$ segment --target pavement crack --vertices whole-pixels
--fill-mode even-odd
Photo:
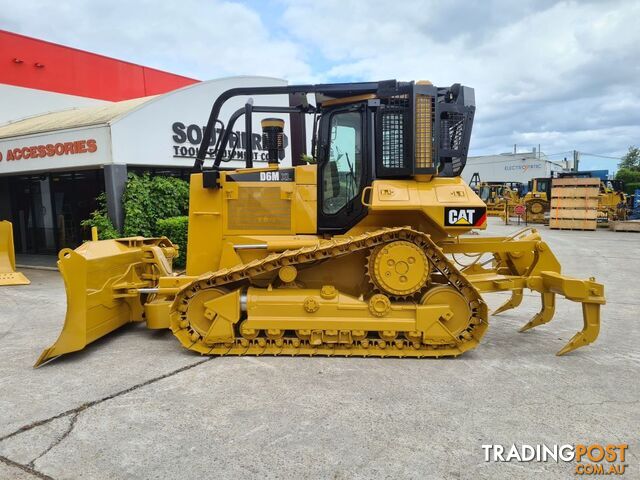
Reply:
[[[9,466],[25,471],[31,475],[44,480],[55,480],[54,478],[48,475],[42,473],[27,465],[22,464],[9,459],[1,455],[0,456],[0,462],[2,462]]]
[[[573,403],[567,402],[570,407],[587,406],[604,406],[604,404],[609,403],[621,405],[634,405],[640,403],[640,400],[625,401],[619,400],[604,400],[600,402],[584,403]]]
[[[0,443],[8,439],[37,427],[47,424],[52,421],[61,418],[71,415],[76,415],[82,411],[95,406],[109,400],[116,398],[159,381],[181,373],[203,364],[211,360],[216,357],[209,357],[204,360],[193,363],[164,374],[134,385],[128,388],[114,393],[93,401],[83,403],[79,406],[42,420],[39,420],[23,426],[13,432],[1,437],[0,436]]]
[[[27,464],[28,467],[33,468],[35,467],[35,462],[41,458],[58,445],[70,435],[74,428],[81,411],[76,411],[72,416],[69,424],[66,430],[61,436],[57,438],[41,453]]]

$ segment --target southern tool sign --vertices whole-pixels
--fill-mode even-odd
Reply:
[[[171,126],[173,146],[173,157],[178,158],[195,159],[199,146],[202,140],[205,127],[194,124],[186,124],[183,122],[175,121]],[[241,130],[231,132],[228,145],[223,155],[224,161],[233,160],[243,160],[249,143],[245,132]],[[253,160],[257,162],[268,162],[267,153],[262,148],[262,135],[253,132],[252,137],[252,152]],[[224,134],[224,130],[220,128],[216,128],[212,133],[210,147],[207,152],[207,158],[214,158],[215,152],[214,147],[219,136]],[[284,147],[287,148],[288,144],[288,138],[285,134],[284,139]],[[284,152],[281,153],[280,160],[285,158]]]

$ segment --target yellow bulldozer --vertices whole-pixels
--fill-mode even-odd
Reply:
[[[487,207],[487,215],[502,217],[508,214],[512,217],[515,206],[520,203],[521,193],[524,187],[522,183],[518,182],[481,182],[478,186],[478,194]]]
[[[534,178],[528,182],[528,192],[522,197],[521,202],[525,206],[526,212],[526,219],[528,223],[545,223],[546,219],[545,216],[550,210],[551,186],[552,178]]]
[[[621,180],[601,180],[600,187],[600,191],[598,197],[598,222],[605,225],[610,221],[623,221],[627,219],[628,213],[627,209],[628,198],[624,191],[624,182]]]
[[[398,357],[454,357],[477,346],[487,329],[489,312],[481,293],[509,291],[512,296],[494,314],[519,306],[525,288],[541,293],[541,310],[523,327],[523,331],[551,321],[557,294],[582,304],[584,326],[557,354],[563,354],[593,342],[598,335],[605,288],[592,278],[583,280],[563,276],[559,262],[535,230],[529,229],[508,237],[463,236],[473,229],[486,229],[486,206],[459,176],[465,166],[475,108],[474,89],[457,84],[441,89],[428,82],[391,81],[272,87],[234,88],[222,94],[214,102],[190,180],[189,224],[186,274],[173,274],[171,264],[177,250],[168,239],[139,237],[87,242],[75,250],[65,249],[59,253],[59,266],[67,290],[67,315],[59,339],[42,353],[35,366],[60,355],[78,350],[128,322],[145,322],[150,329],[170,329],[184,347],[205,355],[304,355]],[[231,169],[222,166],[236,120],[244,116],[245,132],[251,132],[254,113],[266,116],[311,114],[315,119],[311,144],[314,163],[281,168],[278,161],[284,157],[284,119],[262,118],[262,148],[267,151],[268,166],[254,168],[251,148],[247,148],[245,168]],[[220,135],[211,140],[223,106],[231,99],[246,99],[246,104],[232,114]],[[297,100],[290,107],[259,105],[254,99],[275,94]]]
[[[613,220],[627,220],[628,212],[627,203],[630,201],[626,193],[624,193],[624,182],[621,180],[605,180],[600,183],[600,193],[598,196],[598,210],[604,214],[607,222]]]

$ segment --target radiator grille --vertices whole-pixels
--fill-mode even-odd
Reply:
[[[407,167],[406,160],[405,141],[404,132],[408,125],[406,125],[406,116],[409,106],[409,99],[408,95],[400,95],[389,98],[383,111],[381,119],[382,127],[381,163],[383,168],[390,169],[403,169]]]
[[[417,169],[425,169],[433,167],[433,151],[432,147],[433,139],[433,124],[434,120],[433,115],[433,106],[434,98],[431,96],[417,93],[415,107],[415,156]]]
[[[441,148],[449,150],[457,150],[461,148],[464,132],[464,114],[453,112],[447,112],[442,115],[440,123],[440,130]]]
[[[291,201],[281,199],[280,189],[279,185],[269,187],[238,187],[238,198],[228,200],[228,220],[227,225],[229,230],[263,231],[268,230],[274,230],[291,231]]]

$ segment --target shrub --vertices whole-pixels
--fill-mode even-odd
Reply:
[[[99,208],[91,214],[90,218],[81,222],[82,227],[89,228],[94,226],[98,227],[99,239],[107,239],[134,236],[154,237],[159,236],[165,236],[179,246],[179,255],[174,261],[174,265],[178,267],[184,267],[186,263],[187,231],[189,190],[188,182],[173,177],[153,176],[146,174],[140,176],[130,172],[123,196],[123,204],[125,217],[122,235],[115,229],[107,214],[105,193],[100,194],[97,198]]]
[[[177,216],[164,219],[159,219],[156,224],[157,228],[157,236],[167,236],[171,241],[179,246],[179,256],[173,260],[176,267],[184,267],[186,264],[187,244],[188,216]]]
[[[189,186],[187,182],[174,177],[152,176],[146,174],[139,176],[130,172],[123,198],[125,217],[123,232],[124,236],[132,236],[139,235],[150,237],[157,235],[156,226],[158,220],[183,215],[188,212]]]
[[[634,195],[636,190],[640,188],[640,182],[633,182],[635,183],[631,183],[625,184],[625,192],[630,195]]]
[[[98,231],[98,236],[100,240],[117,238],[120,236],[107,215],[106,196],[103,191],[96,199],[98,205],[98,209],[91,213],[90,218],[82,221],[80,223],[83,228],[91,229],[91,227],[97,227]]]
[[[634,185],[640,184],[640,172],[627,168],[621,168],[617,171],[615,179],[624,181],[625,187],[625,192],[629,194],[633,194],[635,189]]]

